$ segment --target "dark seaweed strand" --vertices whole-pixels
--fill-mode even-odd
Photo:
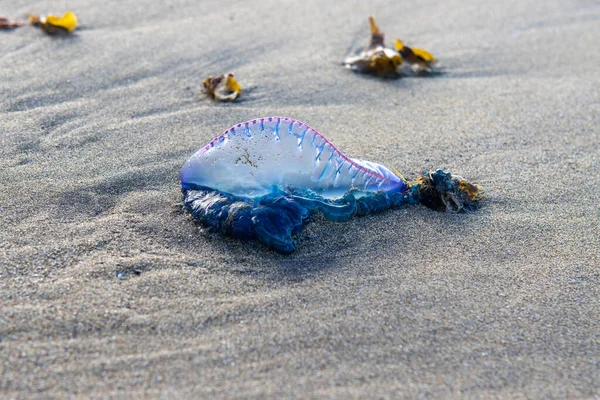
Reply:
[[[334,200],[327,199],[308,189],[297,189],[289,186],[285,191],[278,189],[269,194],[254,200],[221,192],[208,188],[199,187],[182,189],[184,206],[192,215],[194,219],[212,231],[221,233],[240,239],[255,239],[278,252],[284,254],[291,254],[297,248],[292,235],[300,233],[312,214],[319,212],[328,220],[339,222],[347,221],[354,216],[361,216],[379,212],[406,204],[416,204],[420,202],[430,208],[441,211],[469,211],[475,209],[480,199],[478,188],[459,177],[455,177],[445,170],[438,170],[432,173],[426,173],[409,183],[406,191],[390,194],[383,191],[375,192],[366,192],[354,189],[346,193],[342,198]]]
[[[426,172],[419,176],[416,180],[407,182],[408,190],[419,202],[432,209],[437,211],[456,212],[476,210],[482,198],[481,190],[478,186],[473,184],[458,176],[454,176],[448,171],[441,169],[431,172]]]

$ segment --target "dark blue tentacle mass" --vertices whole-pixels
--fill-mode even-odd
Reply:
[[[376,213],[405,204],[416,204],[420,202],[433,209],[448,211],[474,210],[479,200],[479,195],[476,187],[444,170],[438,170],[432,173],[423,174],[414,181],[408,182],[406,191],[391,193],[382,191],[376,192],[369,192],[352,189],[340,198],[334,199],[325,198],[307,188],[288,187],[284,189],[275,186],[269,194],[255,198],[241,197],[205,187],[187,187],[182,190],[184,207],[190,212],[194,219],[210,229],[239,239],[255,239],[278,252],[285,254],[293,253],[296,246],[293,235],[300,233],[308,221],[311,214],[321,213],[326,219],[337,222],[347,221],[353,217]]]

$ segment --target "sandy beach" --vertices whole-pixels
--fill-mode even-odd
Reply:
[[[96,2],[85,0],[43,2],[3,1],[0,14],[16,18],[72,10],[81,24],[71,37],[50,37],[32,26],[0,32],[0,398],[600,398],[600,123],[600,4],[596,1],[354,1],[330,5],[315,1],[203,2],[190,1]],[[253,241],[245,242],[202,231],[180,207],[179,169],[193,153],[234,123],[275,115],[293,117],[317,129],[348,155],[394,167],[410,178],[427,169],[446,168],[484,187],[486,199],[478,212],[447,215],[416,205],[340,223],[314,219],[291,256],[282,256]],[[367,42],[369,14],[374,14],[390,45],[395,37],[434,53],[445,72],[434,77],[381,80],[352,73],[340,65],[352,41]],[[215,104],[200,93],[204,77],[233,71],[244,90],[238,103]]]

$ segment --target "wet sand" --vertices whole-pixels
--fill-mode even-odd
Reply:
[[[12,17],[73,10],[82,24],[72,37],[52,38],[29,26],[0,35],[0,398],[106,397],[223,398],[525,398],[593,398],[600,395],[599,151],[600,141],[599,3],[590,0],[535,2],[349,2],[328,8],[316,1],[235,3],[181,1],[166,5],[156,0],[125,5],[73,0],[52,3],[16,1],[4,4],[2,13]],[[242,242],[203,232],[180,209],[179,169],[191,154],[234,123],[272,115],[289,116],[312,125],[348,155],[395,167],[407,176],[442,166],[484,186],[487,198],[479,212],[459,215],[438,213],[417,205],[337,224],[317,219],[309,226],[293,256],[281,256],[254,242]],[[446,72],[436,77],[383,81],[346,72],[339,64],[351,40],[367,41],[367,16],[373,12],[390,43],[396,37],[434,52]],[[241,102],[215,105],[200,94],[203,77],[233,71],[244,89]]]

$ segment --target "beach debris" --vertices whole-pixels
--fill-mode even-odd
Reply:
[[[210,76],[203,81],[204,91],[209,96],[216,101],[233,101],[237,99],[241,93],[242,89],[232,73],[228,73],[217,77]]]
[[[288,254],[295,250],[296,244],[293,236],[301,232],[313,214],[320,213],[328,220],[339,222],[347,221],[353,217],[375,213],[406,204],[423,204],[432,209],[451,212],[474,211],[482,198],[479,187],[442,169],[424,173],[412,181],[406,179],[397,171],[373,162],[349,158],[337,149],[322,135],[305,124],[290,118],[270,117],[251,120],[231,127],[198,151],[186,162],[180,173],[183,206],[195,220],[209,229],[240,239],[255,239],[278,252]]]
[[[0,30],[5,30],[14,29],[18,27],[23,26],[26,22],[27,21],[19,20],[12,20],[7,17],[4,17],[0,16]]]
[[[354,71],[378,76],[386,78],[396,78],[401,76],[406,73],[420,75],[426,75],[434,72],[433,68],[436,61],[433,55],[429,52],[423,49],[406,46],[402,40],[395,39],[395,49],[387,48],[384,41],[384,34],[379,28],[375,21],[374,17],[370,15],[369,19],[371,35],[369,45],[365,50],[361,50],[356,54],[352,53],[344,59],[344,63],[345,67]]]
[[[411,65],[411,67],[415,73],[420,74],[431,73],[433,70],[433,65],[436,61],[433,55],[427,51],[422,49],[407,47],[402,40],[396,39],[395,42],[395,48],[407,63]]]
[[[120,270],[116,272],[116,278],[120,280],[127,280],[131,278],[133,276],[140,276],[143,270],[139,269],[123,269],[125,270]]]
[[[370,16],[369,19],[371,35],[370,42],[368,48],[359,52],[358,54],[350,54],[344,60],[344,66],[349,69],[357,72],[374,75],[385,78],[396,78],[402,76],[398,67],[402,64],[403,60],[399,53],[393,49],[386,48],[384,44],[384,33],[380,30],[375,21],[374,16]]]
[[[52,35],[67,34],[75,30],[77,23],[77,17],[73,12],[67,11],[61,18],[53,15],[49,15],[45,17],[41,17],[37,15],[31,14],[29,16],[29,21],[32,25],[40,27],[45,32]]]

